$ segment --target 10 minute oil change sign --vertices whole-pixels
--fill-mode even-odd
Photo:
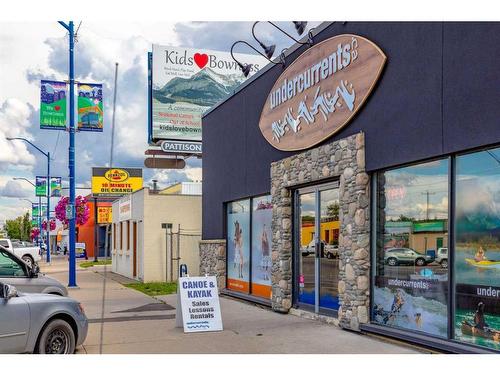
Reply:
[[[215,276],[209,276],[205,277],[181,277],[178,282],[179,286],[177,304],[178,308],[177,313],[177,326],[183,325],[184,332],[193,332],[216,331],[223,330],[219,299],[217,284]],[[180,306],[182,311],[178,311]]]

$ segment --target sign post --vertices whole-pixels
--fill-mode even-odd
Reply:
[[[223,330],[216,276],[207,276],[205,277],[180,277],[178,281],[177,305],[176,314],[176,327],[183,327],[185,333],[196,332],[221,331]]]

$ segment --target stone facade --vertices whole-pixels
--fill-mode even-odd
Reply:
[[[370,190],[369,177],[365,170],[365,141],[363,132],[304,152],[273,163],[271,167],[271,192],[273,205],[272,278],[272,306],[275,311],[288,312],[292,305],[292,251],[293,247],[292,228],[293,224],[292,207],[292,189],[298,185],[315,182],[320,183],[339,178],[340,219],[339,250],[339,277],[338,286],[340,303],[339,316],[339,324],[343,327],[359,331],[359,323],[367,323],[369,319],[370,241]]]
[[[200,268],[200,276],[208,275],[211,276],[216,276],[218,288],[219,292],[226,287],[226,239],[222,240],[202,240],[199,244]]]

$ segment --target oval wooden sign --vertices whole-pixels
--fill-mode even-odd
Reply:
[[[273,87],[264,105],[259,124],[260,130],[268,142],[279,150],[288,151],[302,150],[313,146],[330,137],[344,127],[361,107],[371,92],[381,73],[386,61],[386,57],[379,47],[364,37],[350,34],[343,34],[328,39],[310,48],[297,58],[280,76]]]
[[[181,169],[185,168],[185,160],[181,159],[163,158],[157,158],[153,157],[151,158],[147,158],[144,160],[144,164],[146,168],[165,169]]]

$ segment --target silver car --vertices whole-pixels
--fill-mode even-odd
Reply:
[[[64,354],[73,354],[76,347],[82,344],[86,338],[88,330],[88,321],[81,304],[71,298],[55,296],[47,294],[24,294],[17,292],[15,287],[0,282],[0,353],[8,354],[19,353]]]
[[[68,294],[66,287],[56,280],[39,273],[39,269],[36,264],[29,266],[24,261],[8,251],[4,249],[0,248],[0,282],[6,283],[15,286],[20,292],[27,293],[44,293],[65,296]]]

